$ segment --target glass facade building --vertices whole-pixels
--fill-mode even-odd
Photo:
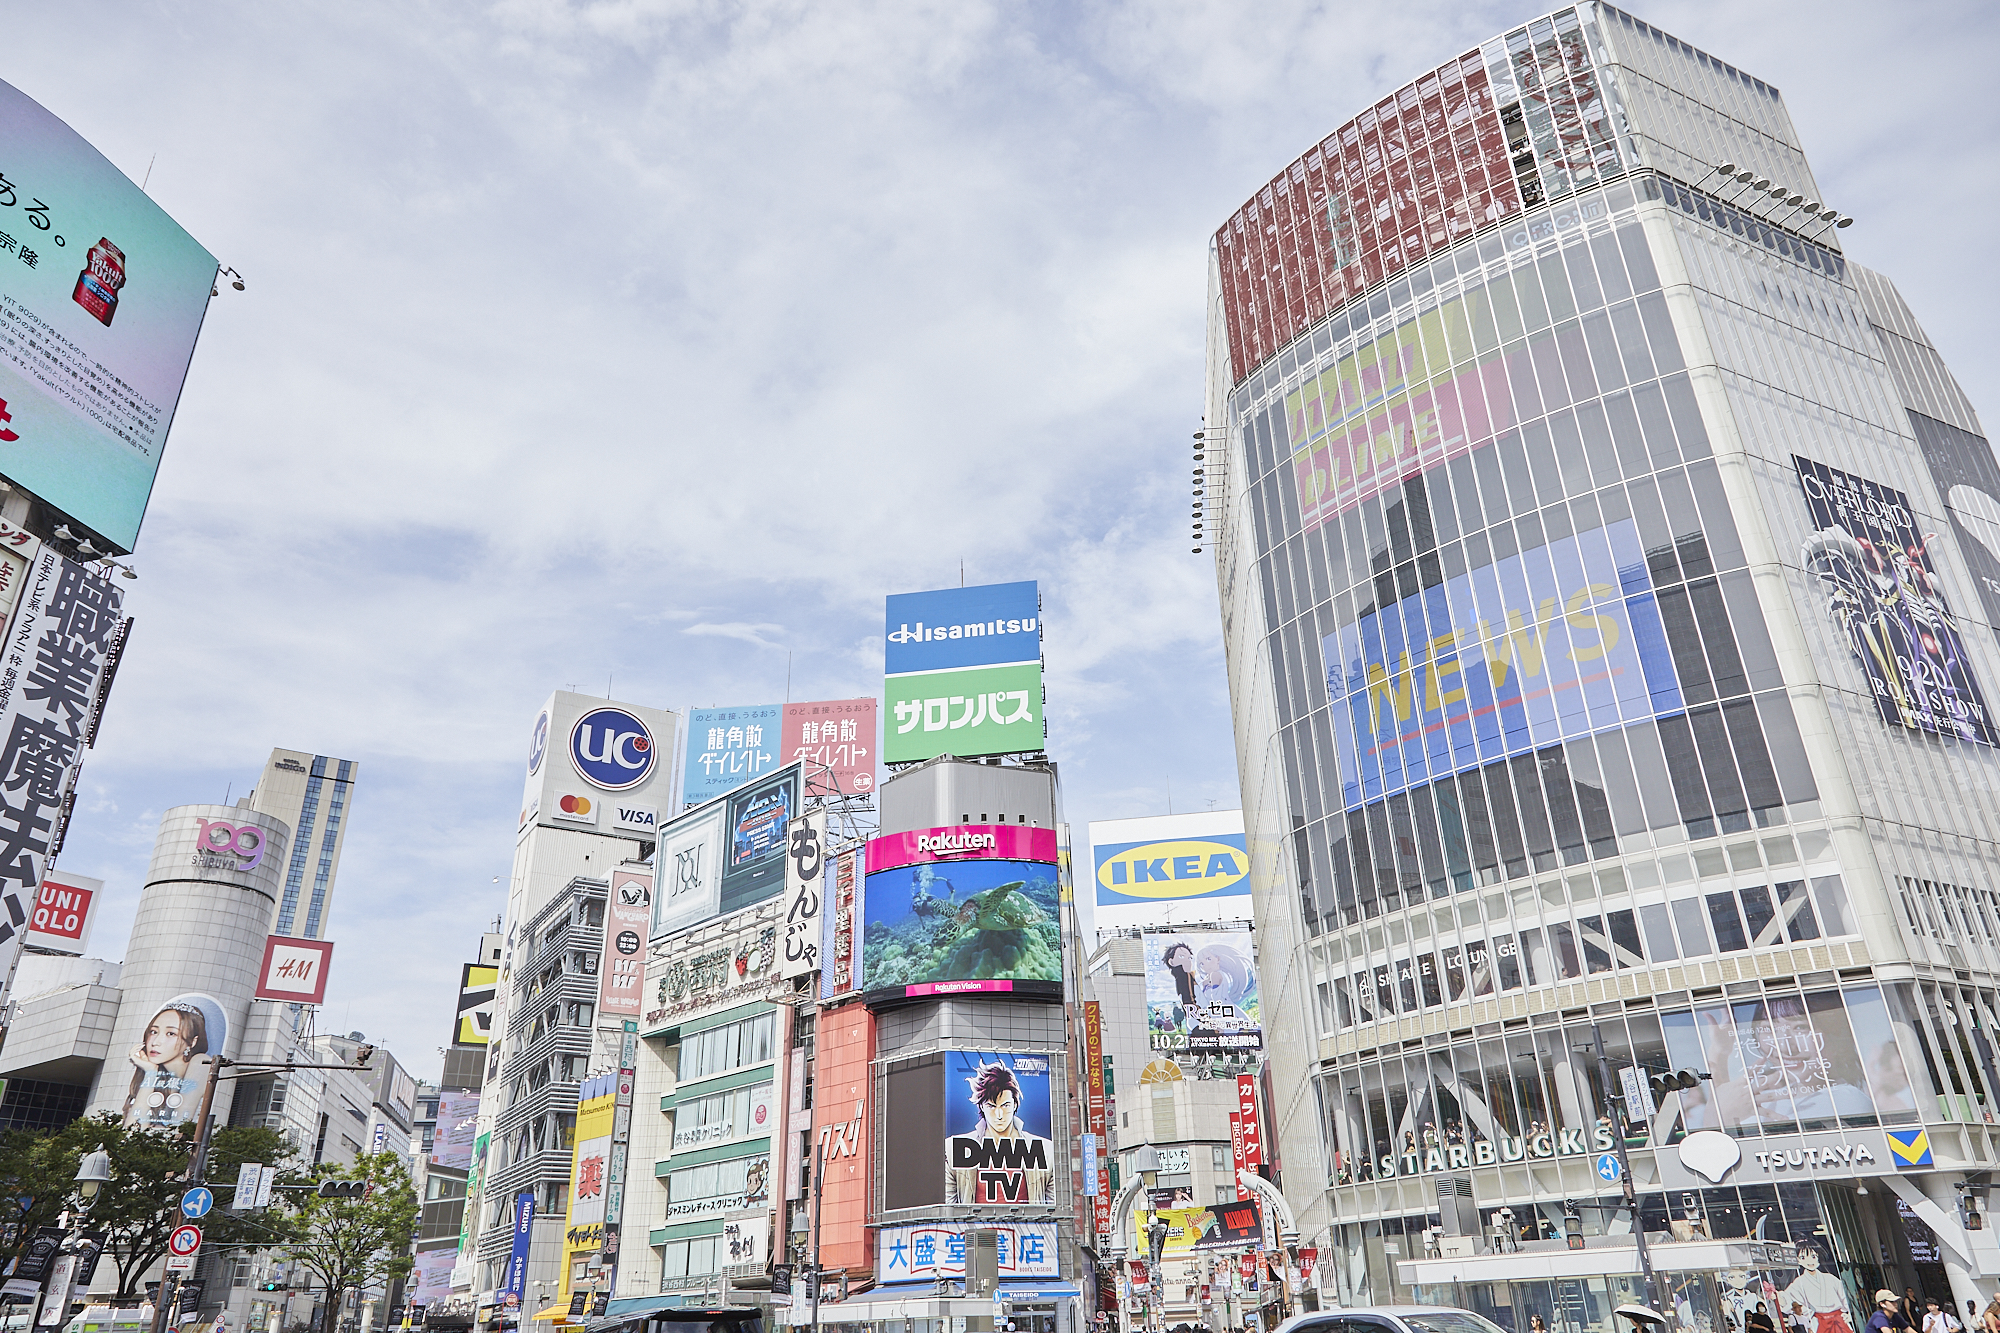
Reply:
[[[1984,691],[2000,686],[2000,468],[1967,399],[1890,282],[1848,260],[1777,90],[1615,8],[1583,4],[1526,24],[1426,74],[1334,131],[1271,180],[1218,230],[1211,249],[1208,411],[1198,450],[1197,542],[1217,564],[1268,1004],[1282,1181],[1329,1302],[1467,1302],[1510,1328],[1598,1325],[1631,1293],[1632,1215],[1609,1207],[1623,1192],[1607,1110],[1627,1071],[1702,1073],[1701,1085],[1651,1103],[1640,1079],[1627,1155],[1666,1299],[1716,1331],[1760,1299],[1814,1333],[1862,1324],[1881,1285],[1984,1303],[2000,1274],[1992,1232],[1968,1227],[1999,1151],[2000,737]],[[1741,1159],[1705,1175],[1690,1133],[1733,1139]],[[1571,1230],[1605,1258],[1594,1272],[1554,1256]]]

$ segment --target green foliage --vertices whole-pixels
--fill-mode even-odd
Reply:
[[[394,1152],[363,1154],[348,1166],[317,1166],[301,1183],[316,1183],[322,1180],[366,1180],[374,1186],[367,1198],[322,1198],[310,1190],[292,1191],[286,1195],[284,1216],[276,1222],[286,1234],[278,1252],[309,1274],[320,1291],[325,1333],[335,1333],[343,1294],[350,1289],[389,1284],[412,1270],[411,1241],[420,1208],[405,1160]]]
[[[111,1177],[88,1212],[87,1228],[106,1232],[105,1257],[117,1267],[119,1299],[135,1298],[142,1275],[165,1255],[168,1235],[181,1220],[178,1208],[193,1147],[193,1126],[173,1128],[126,1127],[115,1114],[83,1118],[50,1135],[16,1131],[0,1137],[0,1181],[6,1182],[6,1204],[20,1210],[8,1219],[22,1223],[10,1256],[17,1257],[38,1227],[55,1224],[58,1214],[75,1203],[74,1176],[83,1155],[102,1146],[110,1159]],[[238,1167],[247,1160],[277,1167],[281,1173],[294,1164],[294,1154],[282,1135],[267,1129],[235,1128],[216,1131],[211,1140],[207,1179],[218,1195],[217,1208],[202,1220],[206,1244],[270,1242],[272,1230],[259,1215],[227,1212]]]

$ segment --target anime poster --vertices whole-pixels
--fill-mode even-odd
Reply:
[[[1966,657],[1958,623],[1945,599],[1929,550],[1938,533],[1923,532],[1903,493],[1799,456],[1793,457],[1814,529],[1800,552],[1803,569],[1819,581],[1829,622],[1847,638],[1849,649],[1867,679],[1881,717],[1891,724],[1994,746],[2000,739]]]
[[[1050,1060],[1047,1056],[950,1051],[945,1053],[945,1119],[948,1205],[1049,1205],[1054,1203],[1054,1168],[1058,1158],[1052,1139]]]
[[[1146,933],[1144,946],[1150,1049],[1194,1054],[1253,1053],[1262,1049],[1261,1009],[1251,932],[1190,930]]]

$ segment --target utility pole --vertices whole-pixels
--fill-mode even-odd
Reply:
[[[812,1253],[810,1274],[811,1290],[811,1323],[814,1333],[819,1333],[821,1230],[824,1155],[825,1145],[823,1139],[816,1142],[813,1176],[813,1200]]]
[[[1592,1032],[1601,1083],[1607,1100],[1607,1111],[1612,1124],[1615,1150],[1625,1202],[1631,1213],[1646,1302],[1652,1308],[1657,1309],[1655,1279],[1629,1161],[1626,1140],[1627,1120],[1621,1098],[1614,1090],[1600,1025],[1593,1024]]]
[[[185,1173],[185,1180],[190,1186],[201,1183],[206,1173],[213,1126],[212,1108],[217,1086],[224,1077],[240,1078],[249,1075],[281,1070],[290,1072],[301,1069],[344,1070],[364,1070],[376,1047],[365,1044],[356,1049],[356,1062],[335,1064],[286,1062],[280,1063],[244,1063],[217,1056],[211,1060],[200,1106],[195,1143]],[[166,1333],[170,1312],[177,1303],[180,1287],[180,1275],[175,1272],[164,1273],[150,1333]],[[238,1073],[224,1075],[225,1067],[236,1069]]]

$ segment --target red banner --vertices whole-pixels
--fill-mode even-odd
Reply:
[[[1232,1170],[1232,1180],[1236,1185],[1236,1196],[1239,1201],[1249,1199],[1251,1195],[1241,1182],[1241,1174],[1247,1167],[1245,1152],[1244,1127],[1239,1113],[1233,1109],[1229,1114],[1233,1163]]]
[[[1110,1158],[1107,1142],[1107,1111],[1103,1063],[1102,1022],[1099,1001],[1086,1001],[1084,1007],[1086,1103],[1088,1132],[1095,1136],[1099,1161],[1098,1174],[1099,1192],[1093,1201],[1094,1233],[1098,1236],[1108,1235],[1111,1230],[1112,1191],[1109,1174]]]
[[[1240,1073],[1237,1077],[1238,1099],[1237,1117],[1241,1121],[1243,1168],[1255,1174],[1265,1159],[1262,1149],[1262,1137],[1258,1106],[1256,1076]],[[1239,1197],[1250,1197],[1239,1181]]]

